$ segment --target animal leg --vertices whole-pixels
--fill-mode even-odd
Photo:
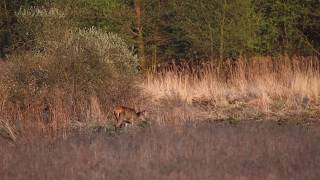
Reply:
[[[122,119],[120,117],[120,113],[114,113],[116,120],[116,128],[120,128],[122,124]]]

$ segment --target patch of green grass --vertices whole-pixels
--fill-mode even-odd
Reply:
[[[137,127],[142,128],[142,129],[150,126],[150,122],[148,121],[140,121],[137,125]]]
[[[95,124],[91,127],[94,132],[104,133],[108,135],[114,135],[118,132],[117,131],[113,123],[109,123],[103,124],[97,123],[99,124]]]
[[[3,139],[8,139],[12,140],[12,139],[8,131],[4,128],[0,127],[0,137],[5,138]]]
[[[229,124],[234,125],[240,123],[240,119],[232,116],[231,116],[227,118],[226,119],[226,120]]]
[[[286,102],[283,100],[275,100],[271,105],[271,110],[276,111],[278,111],[284,109],[286,106]]]
[[[255,119],[258,120],[262,120],[266,118],[266,114],[263,112],[258,111],[256,114],[256,115]]]
[[[141,121],[136,124],[138,125],[133,126],[129,124],[128,126],[124,125],[124,126],[120,128],[116,128],[114,123],[108,122],[110,123],[96,123],[90,126],[89,129],[90,129],[94,132],[103,133],[109,136],[116,135],[120,133],[135,131],[139,129],[143,129],[149,127],[150,125],[151,124],[147,121]]]

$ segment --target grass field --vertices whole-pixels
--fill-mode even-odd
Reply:
[[[208,122],[197,123],[190,122],[178,127],[166,125],[162,126],[156,125],[134,131],[125,131],[116,135],[110,135],[103,131],[82,132],[72,133],[63,138],[61,134],[52,138],[46,138],[39,136],[35,136],[29,139],[20,140],[14,144],[8,144],[2,141],[0,143],[0,172],[2,179],[232,179],[297,179],[317,179],[320,175],[320,147],[319,140],[320,136],[319,125],[307,128],[290,123],[281,124],[272,122],[243,122],[235,124],[227,122]]]

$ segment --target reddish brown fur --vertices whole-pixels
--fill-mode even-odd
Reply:
[[[126,107],[124,106],[118,106],[116,107],[115,107],[113,112],[117,122],[116,124],[116,128],[120,128],[123,123],[128,123],[132,124],[136,121],[141,118],[141,119],[145,118],[143,116],[145,115],[145,111],[136,112],[133,108]]]

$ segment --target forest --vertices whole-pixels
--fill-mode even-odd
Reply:
[[[304,56],[320,55],[319,51],[320,25],[319,21],[320,11],[319,1],[313,0],[307,1],[289,0],[259,0],[255,1],[249,0],[201,0],[195,1],[189,0],[87,0],[5,0],[1,4],[1,53],[2,57],[11,52],[18,50],[25,50],[33,46],[32,42],[38,33],[49,34],[53,31],[63,31],[63,29],[39,29],[40,27],[29,27],[33,23],[31,19],[26,22],[17,17],[17,13],[30,8],[36,8],[45,12],[53,8],[58,13],[63,13],[63,18],[56,14],[49,16],[38,18],[38,22],[42,20],[57,24],[50,25],[61,25],[62,21],[68,22],[68,26],[83,29],[94,27],[105,32],[114,32],[124,39],[129,46],[134,48],[142,64],[149,66],[155,63],[171,59],[206,60],[223,60],[227,58],[237,58],[241,56],[277,56],[286,54]],[[59,19],[59,22],[50,22]]]

